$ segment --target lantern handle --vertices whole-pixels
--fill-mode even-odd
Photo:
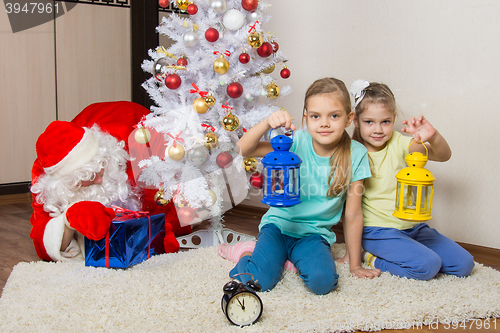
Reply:
[[[275,128],[271,128],[271,131],[269,133],[269,141],[271,138],[271,134],[274,129]],[[290,130],[292,133],[292,141],[293,139],[294,131],[290,129]],[[282,125],[281,127],[283,127]]]
[[[424,146],[426,153],[426,157],[428,157],[428,150],[426,146],[423,142],[424,141],[420,141],[420,143]],[[413,140],[412,141],[408,147],[407,150],[407,154],[409,154],[409,149],[412,144],[416,142],[417,141]]]

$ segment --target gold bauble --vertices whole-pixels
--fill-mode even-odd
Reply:
[[[221,57],[215,60],[213,64],[213,68],[215,72],[221,75],[226,74],[229,69],[229,63],[221,54]]]
[[[210,92],[209,95],[205,97],[205,102],[208,107],[211,107],[215,105],[216,101],[212,94]]]
[[[218,135],[212,132],[208,132],[205,136],[204,139],[204,146],[210,149],[215,148],[218,146]]]
[[[175,148],[174,145],[170,146],[168,150],[168,155],[172,160],[177,161],[181,160],[184,156],[185,154],[185,150],[183,146],[178,143],[177,142]]]
[[[145,144],[149,142],[151,138],[151,134],[150,133],[147,129],[143,127],[139,127],[136,131],[134,135],[135,140],[140,144]]]
[[[185,11],[189,5],[189,1],[187,0],[177,0],[176,3],[177,7],[181,10]]]
[[[234,114],[230,113],[224,117],[222,121],[222,125],[225,130],[230,131],[234,131],[238,128],[239,124],[239,119]]]
[[[209,195],[210,193],[211,200],[210,200],[204,204],[206,204],[206,207],[210,207],[214,205],[216,203],[217,199],[216,193],[214,191],[210,190],[209,191]]]
[[[261,34],[257,32],[252,32],[247,38],[247,42],[251,47],[255,49],[259,48],[262,44],[263,42],[263,38]]]
[[[280,88],[273,82],[270,83],[270,84],[266,86],[267,97],[271,99],[274,99],[278,97],[280,93]]]
[[[154,202],[155,200],[156,204],[164,206],[168,204],[169,202],[169,201],[165,199],[164,191],[163,189],[159,189],[161,190],[157,191],[154,197]]]
[[[265,74],[270,74],[275,70],[275,66],[274,64],[262,70],[261,72]]]
[[[206,112],[207,112],[208,108],[209,108],[205,101],[205,98],[203,98],[199,97],[201,98],[196,98],[193,102],[193,108],[197,113],[202,114]]]
[[[250,173],[254,173],[257,169],[258,163],[257,159],[254,157],[245,157],[243,161],[243,165],[246,171]]]

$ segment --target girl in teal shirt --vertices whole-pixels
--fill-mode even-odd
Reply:
[[[301,196],[302,203],[295,206],[282,208],[272,207],[263,217],[259,226],[260,232],[254,250],[251,242],[238,243],[234,245],[223,244],[219,246],[219,254],[225,258],[238,263],[230,272],[230,276],[240,273],[251,273],[265,291],[272,289],[280,280],[283,266],[288,259],[299,272],[307,287],[315,294],[326,294],[337,287],[338,277],[330,246],[337,240],[330,228],[339,222],[345,203],[346,241],[350,253],[361,253],[361,236],[363,225],[363,218],[361,206],[364,179],[371,177],[366,148],[351,139],[345,130],[350,124],[353,118],[349,93],[343,82],[333,78],[324,78],[314,82],[306,92],[303,117],[308,130],[295,132],[292,150],[303,160],[300,168]],[[283,126],[287,129],[295,130],[291,117],[286,111],[277,111],[250,129],[237,144],[243,156],[262,157],[272,150],[270,143],[259,139],[270,129]],[[380,274],[380,270],[368,270],[361,267],[361,255],[350,259],[350,271],[355,276],[372,278]],[[240,275],[242,282],[246,282],[248,275]]]

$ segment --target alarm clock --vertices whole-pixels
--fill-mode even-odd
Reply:
[[[251,325],[258,321],[262,313],[263,307],[262,301],[256,292],[261,291],[261,287],[257,282],[253,280],[253,275],[249,273],[240,273],[233,276],[231,281],[228,282],[224,285],[223,290],[224,294],[221,301],[222,310],[229,321],[233,324],[241,327]],[[252,279],[247,281],[246,284],[233,279],[237,276],[245,274],[251,275]]]

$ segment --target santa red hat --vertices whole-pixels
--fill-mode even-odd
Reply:
[[[36,150],[38,159],[40,164],[46,173],[61,177],[69,175],[89,162],[96,156],[99,146],[99,140],[89,129],[70,122],[62,121],[53,121],[39,137],[36,144]]]

